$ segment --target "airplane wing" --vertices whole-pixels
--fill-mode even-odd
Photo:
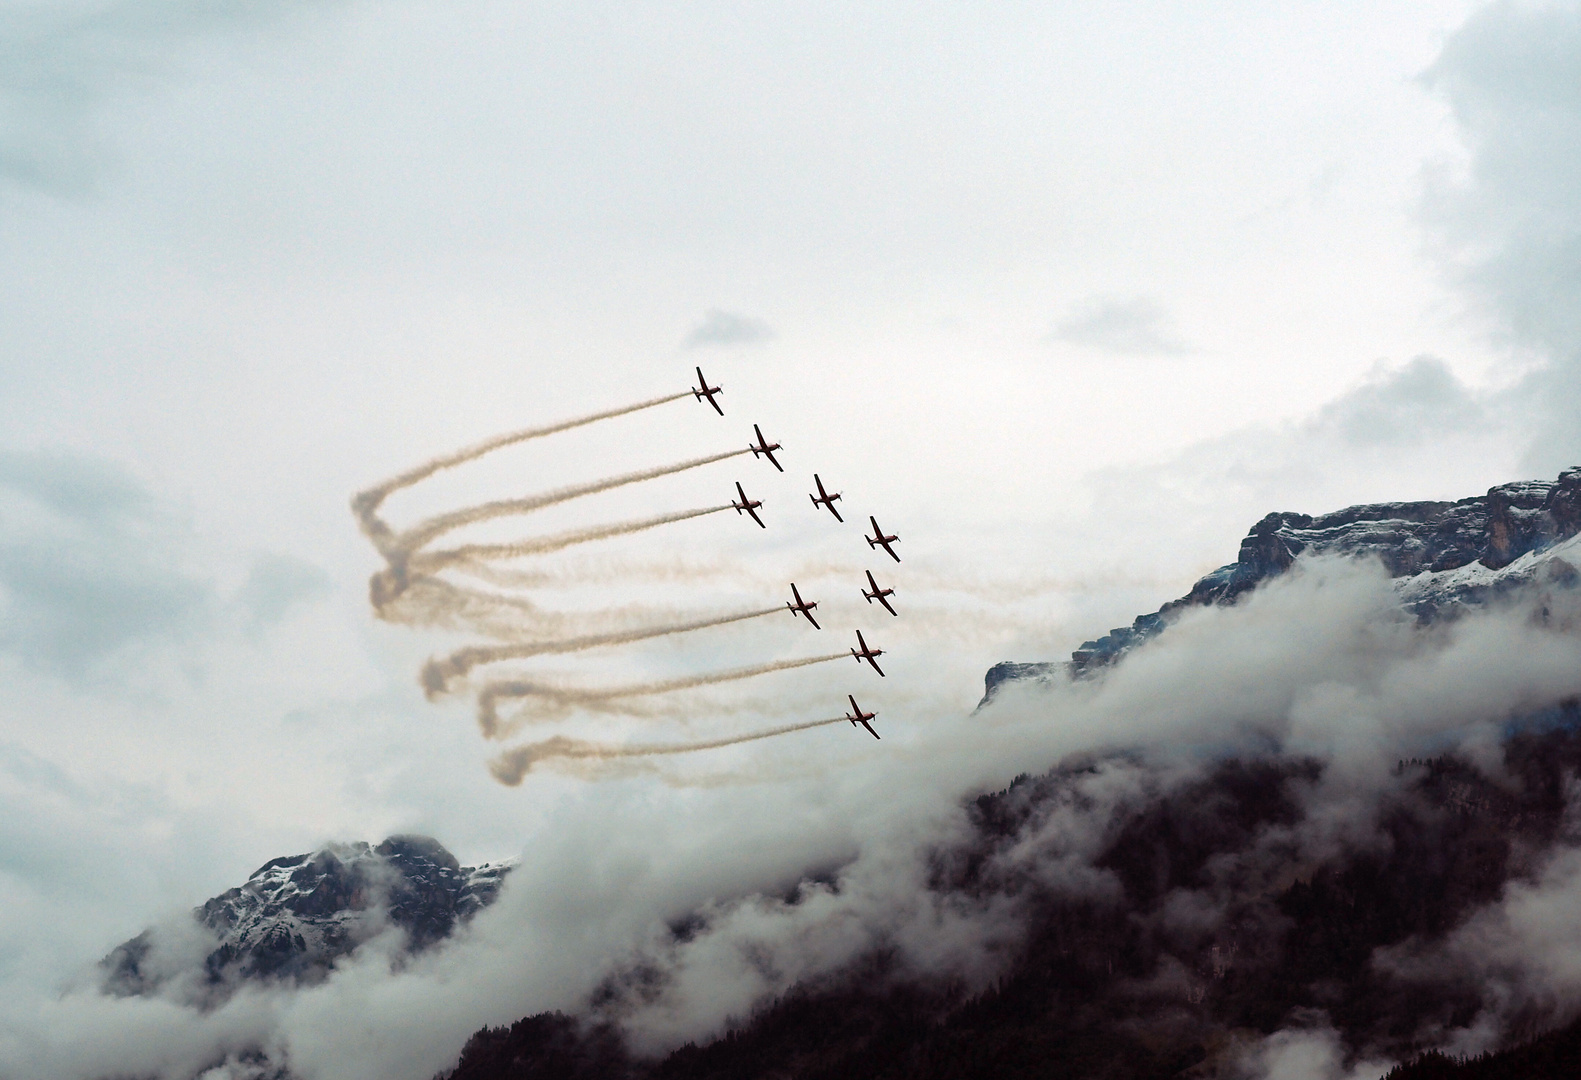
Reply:
[[[831,504],[826,504],[831,513],[835,516],[838,521],[843,523],[843,518],[837,509]]]
[[[751,506],[747,506],[746,509],[747,514],[752,517],[752,519],[762,527],[766,529],[766,526],[762,520],[757,515],[755,507]]]
[[[821,626],[817,622],[811,612],[804,610],[803,613],[811,624],[817,629],[821,630]]]
[[[870,734],[872,734],[875,739],[879,739],[880,737],[876,731],[871,726],[866,719],[859,719],[862,726],[868,730]]]
[[[881,677],[885,677],[885,674],[876,662],[876,659],[870,655],[865,658],[866,660]]]
[[[740,482],[739,481],[734,484],[737,488],[740,499],[743,504],[747,503],[749,501],[746,496]]]
[[[885,609],[893,616],[898,617],[898,613],[890,604],[886,597],[880,595],[878,599]]]

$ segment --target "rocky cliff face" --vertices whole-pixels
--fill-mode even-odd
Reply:
[[[1082,677],[1112,663],[1135,646],[1164,630],[1180,611],[1195,606],[1232,603],[1264,581],[1285,572],[1300,556],[1326,554],[1379,560],[1395,581],[1403,603],[1423,621],[1451,616],[1458,607],[1481,603],[1532,584],[1576,585],[1581,576],[1581,466],[1562,472],[1555,481],[1519,482],[1493,487],[1484,495],[1448,502],[1406,502],[1358,505],[1318,517],[1290,512],[1273,512],[1254,525],[1241,544],[1237,560],[1201,578],[1186,595],[1080,646],[1068,662],[998,663],[987,672],[982,707],[1004,685],[1013,681]]]
[[[496,898],[510,864],[465,867],[436,839],[418,836],[394,836],[375,847],[365,843],[333,844],[310,853],[273,859],[253,873],[245,884],[213,898],[194,911],[193,940],[180,944],[165,939],[175,935],[149,930],[117,947],[101,963],[105,991],[121,996],[147,994],[172,982],[180,982],[183,995],[209,1001],[221,999],[243,980],[284,980],[310,983],[323,978],[336,960],[393,926],[406,932],[406,950],[415,953],[441,940]],[[194,940],[207,949],[203,952],[191,947]]]

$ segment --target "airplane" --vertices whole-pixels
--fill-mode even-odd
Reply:
[[[720,415],[724,415],[722,409],[715,398],[716,394],[722,393],[722,388],[717,386],[713,387],[709,386],[701,371],[700,367],[696,367],[696,371],[701,389],[691,388],[695,398],[700,401],[706,397],[708,401]]]
[[[870,521],[874,529],[874,537],[864,537],[871,548],[883,547],[898,564],[901,560],[890,545],[894,542],[898,542],[899,538],[897,535],[887,535],[883,534],[874,517],[870,516]]]
[[[781,449],[781,444],[767,444],[758,425],[754,423],[753,428],[757,438],[757,444],[749,446],[755,458],[760,455],[767,456],[769,460],[779,471],[784,472],[783,468],[773,456],[773,451]]]
[[[740,502],[732,502],[732,506],[737,510],[738,515],[744,511],[761,527],[766,528],[766,526],[758,516],[755,509],[763,505],[761,501],[749,500],[744,491],[739,481],[735,483],[740,497]]]
[[[892,615],[899,615],[886,598],[894,593],[894,588],[880,589],[870,570],[865,573],[873,591],[863,590],[863,594],[869,604],[876,600]]]
[[[815,507],[821,505],[828,509],[835,517],[839,521],[843,522],[843,518],[832,504],[841,498],[841,493],[830,494],[826,492],[819,476],[815,473],[814,479],[819,493],[816,497],[809,495]]]
[[[882,678],[884,674],[877,664],[875,658],[884,654],[884,649],[873,649],[867,645],[859,629],[857,633],[860,650],[855,649],[849,650],[859,664],[865,659]]]
[[[876,717],[876,713],[872,712],[864,713],[857,704],[851,694],[847,696],[851,704],[853,713],[845,716],[855,727],[859,722],[876,739],[880,738],[869,722]]]
[[[804,615],[815,629],[821,629],[810,611],[818,606],[817,602],[807,602],[802,599],[795,585],[791,583],[795,603],[787,602],[786,607],[792,611],[793,616]]]

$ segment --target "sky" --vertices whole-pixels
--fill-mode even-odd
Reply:
[[[871,693],[909,756],[970,712],[994,661],[1051,659],[1187,590],[1269,510],[1321,512],[1364,501],[1459,498],[1581,462],[1576,255],[1581,122],[1574,5],[1450,2],[1255,4],[635,4],[127,2],[0,4],[0,928],[0,980],[13,1033],[120,940],[235,884],[268,859],[331,841],[429,832],[468,862],[545,858],[565,838],[660,819],[650,854],[657,898],[610,921],[635,933],[655,909],[710,894],[674,885],[707,844],[683,831],[721,812],[740,816],[706,836],[738,860],[714,882],[722,893],[764,887],[855,841],[836,820],[854,791],[886,781],[879,751],[823,728],[612,777],[552,771],[499,785],[465,694],[428,701],[416,677],[425,660],[470,642],[466,625],[376,620],[367,581],[383,565],[350,511],[351,496],[426,460],[495,435],[686,391],[698,365],[725,390],[723,419],[692,398],[509,448],[390,496],[394,523],[739,448],[754,422],[783,444],[786,475],[742,457],[543,511],[533,534],[725,503],[737,479],[766,504],[770,531],[727,511],[555,555],[537,599],[612,625],[631,614],[775,606],[791,574],[816,584],[837,624],[882,629],[892,679],[795,672],[711,706],[564,729],[603,740],[709,737],[748,713],[765,721],[827,718],[851,689]],[[784,621],[567,661],[558,671],[604,685],[811,654],[813,632]],[[913,617],[890,623],[830,583],[864,567],[891,570]],[[868,513],[902,536],[903,565],[871,562],[855,532]],[[845,493],[845,527],[801,508],[814,470]],[[998,759],[936,782],[937,799],[1021,770]],[[495,1023],[554,1002],[519,986]],[[771,823],[812,790],[827,804]],[[777,855],[741,856],[773,836]]]

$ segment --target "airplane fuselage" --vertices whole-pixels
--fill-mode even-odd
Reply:
[[[818,492],[816,496],[808,494],[815,508],[820,505],[824,507],[839,521],[843,523],[843,518],[833,504],[842,497],[841,493],[827,493],[821,482],[821,478],[815,472],[815,482]]]
[[[698,377],[699,387],[691,389],[695,399],[700,401],[706,399],[719,415],[723,416],[723,410],[714,396],[723,392],[719,386],[710,387],[702,373],[700,367],[696,367],[696,372]]]
[[[794,603],[787,602],[786,607],[792,612],[793,617],[798,615],[805,616],[815,629],[822,629],[810,612],[819,605],[816,601],[809,602],[802,599],[796,586],[792,584]]]
[[[870,522],[874,530],[874,536],[864,538],[873,550],[881,546],[896,562],[901,562],[900,558],[890,545],[899,541],[898,535],[885,535],[876,522],[876,517],[870,516]]]
[[[874,649],[867,645],[860,631],[857,632],[860,649],[850,649],[851,654],[859,663],[865,660],[880,676],[884,678],[884,673],[876,662],[876,657],[883,655],[885,650],[879,649]]]
[[[757,439],[756,444],[749,444],[749,448],[755,457],[766,456],[779,472],[784,472],[783,468],[774,456],[772,452],[781,449],[781,443],[767,444],[758,425],[754,424],[754,429]]]
[[[845,714],[845,718],[854,726],[859,724],[877,739],[881,738],[869,722],[876,717],[876,712],[863,712],[854,700],[854,696],[848,695],[848,699],[851,704],[852,712]]]
[[[872,586],[872,591],[863,588],[862,593],[869,604],[876,600],[893,616],[899,616],[886,598],[895,592],[894,588],[884,589],[879,588],[871,571],[866,571],[868,583]]]

